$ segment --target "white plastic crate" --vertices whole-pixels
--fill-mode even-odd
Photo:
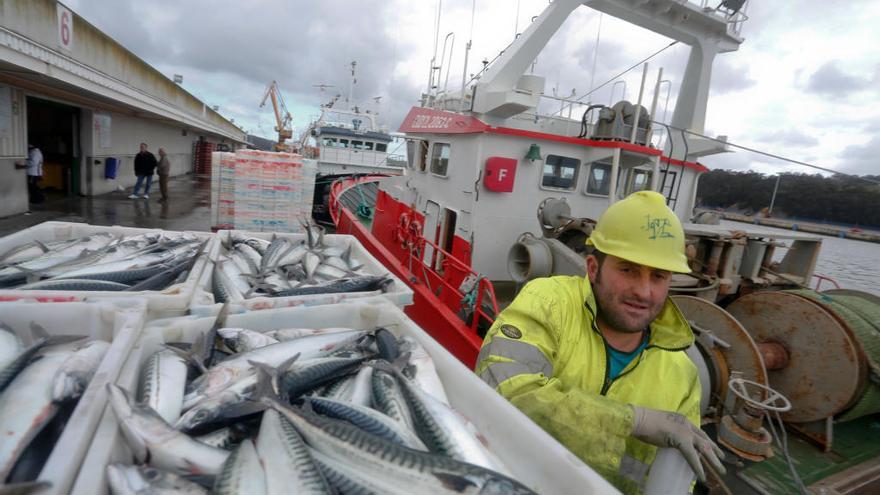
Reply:
[[[121,298],[142,297],[146,299],[148,306],[148,318],[153,319],[187,314],[190,302],[195,299],[204,300],[200,295],[210,288],[202,277],[211,255],[219,249],[219,241],[211,232],[186,232],[208,242],[203,253],[195,263],[186,280],[160,291],[118,292],[110,291],[76,291],[0,289],[0,302],[8,301],[27,300],[41,302],[59,302],[90,301]],[[95,226],[87,224],[49,221],[20,231],[0,239],[0,253],[20,245],[35,240],[46,242],[78,238],[100,232],[107,232],[117,235],[134,235],[152,232],[163,232],[158,229],[133,228],[117,226]],[[178,232],[166,231],[173,234]]]
[[[131,349],[140,336],[145,321],[146,302],[140,298],[125,299],[119,298],[112,301],[90,302],[75,302],[60,304],[43,304],[35,302],[12,302],[0,303],[0,321],[15,331],[26,345],[32,343],[30,328],[32,322],[40,325],[51,335],[82,335],[109,341],[111,345],[62,432],[37,479],[51,483],[51,487],[40,494],[67,494],[74,481],[103,414],[107,401],[106,383],[116,382]]]
[[[364,265],[362,272],[369,275],[384,275],[392,279],[385,292],[377,291],[294,296],[286,297],[254,297],[238,303],[244,310],[258,310],[293,306],[330,304],[367,297],[381,296],[401,308],[413,303],[413,291],[402,280],[392,273],[365,249],[353,235],[329,234],[323,237],[324,244],[330,246],[351,247],[351,258],[353,262]],[[276,234],[264,232],[253,232],[237,230],[227,231],[222,230],[217,233],[219,246],[213,252],[212,259],[217,261],[225,257],[226,251],[221,242],[231,234],[270,240],[275,235],[297,242],[306,240],[306,234]],[[191,307],[191,314],[209,314],[216,310],[206,306],[214,304],[213,295],[195,298]],[[198,285],[205,288],[200,294],[210,291],[212,271],[209,266],[208,273]]]
[[[379,299],[374,301],[311,307],[286,308],[229,315],[227,325],[264,331],[288,327],[293,320],[298,327],[344,327],[364,329],[382,326],[399,336],[411,336],[421,344],[432,358],[451,405],[471,420],[486,439],[488,445],[518,479],[539,493],[548,495],[618,493],[612,486],[472,373],[397,308],[386,301]],[[136,385],[140,368],[149,356],[167,342],[191,342],[211,328],[215,318],[191,316],[154,321],[148,326],[131,352],[117,383],[132,391]],[[111,408],[107,406],[101,423],[71,493],[75,495],[108,494],[104,469],[108,462],[131,462],[131,456]]]

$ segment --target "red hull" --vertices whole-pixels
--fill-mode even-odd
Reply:
[[[424,221],[423,216],[406,205],[398,202],[380,190],[378,195],[371,231],[359,221],[356,215],[340,204],[337,197],[354,184],[354,179],[335,183],[330,198],[330,210],[338,233],[354,235],[365,248],[393,273],[406,282],[414,292],[413,304],[405,308],[405,313],[442,345],[467,366],[473,368],[483,340],[476,331],[476,320],[469,325],[458,316],[458,311],[462,306],[463,295],[457,290],[463,280],[473,272],[469,269],[470,247],[464,240],[456,237],[453,243],[452,253],[446,253],[419,236],[406,236],[399,219],[405,215],[412,223]],[[440,270],[435,270],[420,261],[426,245],[432,246],[438,252],[443,253]],[[487,293],[496,314],[497,309],[491,284],[486,280],[481,280],[479,293]],[[491,322],[491,317],[480,311],[478,318]],[[480,296],[474,305],[480,309]]]

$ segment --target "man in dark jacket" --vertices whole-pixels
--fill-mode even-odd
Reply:
[[[149,192],[151,185],[154,172],[157,166],[157,159],[152,153],[148,151],[146,143],[141,143],[139,153],[135,156],[134,163],[134,167],[137,178],[133,193],[128,197],[131,199],[137,199],[141,185],[146,181],[145,189],[142,198],[149,199]]]

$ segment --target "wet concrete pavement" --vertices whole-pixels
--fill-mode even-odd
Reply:
[[[210,179],[191,175],[171,178],[169,185],[169,202],[159,203],[158,178],[155,178],[149,199],[128,199],[130,188],[122,192],[118,191],[94,197],[74,197],[50,200],[38,205],[31,205],[31,215],[21,214],[0,219],[0,237],[46,221],[82,222],[97,225],[155,228],[170,230],[184,230],[209,231],[211,227],[210,216]]]

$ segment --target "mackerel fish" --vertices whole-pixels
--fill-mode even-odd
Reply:
[[[172,473],[147,466],[134,466],[117,463],[107,465],[106,469],[108,482],[113,495],[205,495],[209,493],[207,489],[197,484]]]
[[[257,453],[254,443],[251,439],[246,439],[230,454],[224,464],[221,472],[216,478],[212,491],[216,495],[266,495],[266,475]]]
[[[152,466],[181,475],[217,475],[222,469],[229,452],[203,444],[178,431],[169,425],[154,411],[148,407],[132,402],[124,390],[113,384],[107,384],[111,404],[127,443],[132,450],[135,458],[139,462],[149,461]]]
[[[504,493],[518,495],[535,494],[532,490],[513,479],[482,467],[458,461],[448,457],[412,450],[366,432],[349,423],[327,419],[304,411],[292,408],[271,398],[265,398],[266,403],[281,414],[294,425],[310,446],[339,464],[346,463],[383,489],[382,493],[406,494],[417,493],[470,493],[475,494]]]

